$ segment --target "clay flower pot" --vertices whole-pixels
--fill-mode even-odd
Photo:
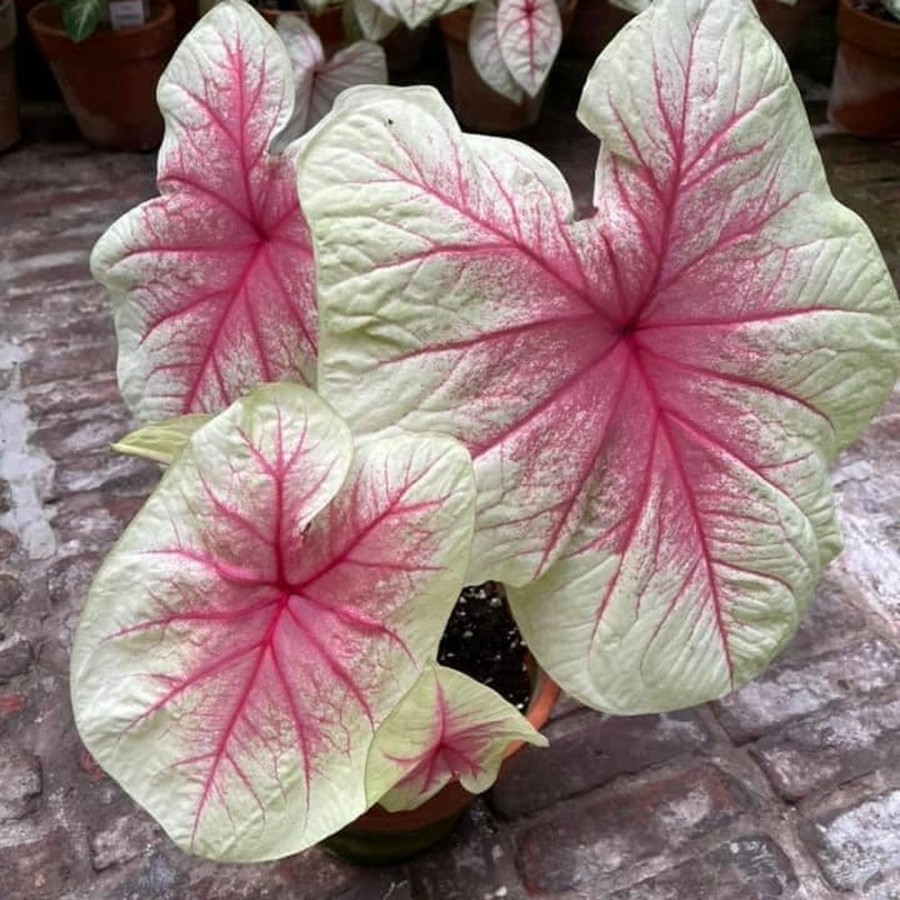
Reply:
[[[900,138],[900,23],[889,22],[858,9],[853,0],[841,0],[837,23],[839,44],[828,111],[830,121],[859,136],[892,140]]]
[[[28,14],[29,25],[37,43],[49,63],[66,102],[84,138],[95,147],[114,150],[149,150],[158,146],[163,136],[163,121],[155,100],[156,85],[175,47],[177,34],[173,7],[167,1],[153,6],[149,21],[143,26],[115,31],[98,29],[91,37],[79,43],[73,42],[63,30],[60,11],[55,5],[45,2],[38,5]]]
[[[15,7],[12,0],[0,0],[0,151],[6,150],[17,142],[20,136],[19,124],[18,101],[16,86],[14,48],[16,29]]]
[[[447,836],[465,811],[476,799],[455,780],[446,786],[423,805],[413,810],[400,812],[388,812],[376,805],[338,833],[322,842],[326,848],[349,861],[361,864],[385,864],[399,862],[427,849]],[[529,722],[539,730],[546,724],[559,698],[560,688],[536,665],[533,670],[533,687],[531,699],[525,714]],[[503,762],[522,749],[523,743],[515,742],[507,748]]]
[[[468,130],[499,134],[518,132],[533,126],[538,120],[543,105],[546,83],[535,97],[526,97],[519,105],[491,89],[480,77],[471,62],[468,49],[468,34],[473,15],[472,8],[464,8],[440,17],[439,21],[445,40],[450,67],[454,111],[461,125]],[[568,31],[575,12],[577,0],[567,0],[561,11],[564,36]]]

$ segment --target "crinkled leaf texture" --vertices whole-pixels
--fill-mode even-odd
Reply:
[[[346,88],[360,84],[387,84],[387,68],[384,50],[372,41],[358,41],[336,53],[331,59],[327,61],[320,38],[311,26],[298,15],[281,15],[278,22],[277,32],[283,40],[292,64],[295,88],[295,100],[293,116],[281,136],[280,141],[290,141],[303,134],[329,112],[336,97]]]
[[[113,301],[119,350],[118,373],[122,394],[138,419],[150,421],[196,412],[217,412],[259,383],[281,379],[311,383],[315,373],[316,335],[313,261],[308,230],[297,200],[293,151],[273,156],[268,149],[291,118],[293,95],[290,62],[276,32],[245,2],[226,0],[216,6],[184,39],[158,84],[158,99],[167,127],[157,166],[160,196],[127,213],[108,230],[95,247],[91,260],[94,276],[109,289]]]
[[[415,681],[435,647],[461,587],[468,558],[474,512],[474,485],[468,453],[450,437],[405,434],[366,441],[354,450],[348,427],[314,393],[296,384],[262,386],[199,429],[107,558],[93,584],[78,629],[72,660],[72,701],[80,734],[97,761],[154,815],[178,845],[201,855],[237,861],[269,859],[297,852],[345,825],[366,809],[365,764],[373,733]]]
[[[517,709],[492,690],[460,672],[434,664],[427,668],[413,687],[378,730],[367,763],[366,789],[370,805],[376,802],[389,811],[411,810],[425,802],[456,778],[467,791],[477,794],[487,790],[496,780],[503,759],[510,744],[520,741],[543,747],[549,743]]]
[[[319,387],[359,433],[390,427],[447,432],[466,442],[475,461],[479,503],[471,582],[490,577],[507,582],[514,613],[537,660],[564,689],[592,706],[623,714],[682,707],[727,693],[759,672],[792,635],[824,563],[840,549],[827,466],[882,404],[898,373],[898,300],[887,271],[865,223],[831,198],[802,104],[784,61],[748,2],[661,0],[617,35],[595,64],[583,95],[579,117],[603,140],[596,175],[596,214],[575,223],[570,194],[559,172],[540,156],[514,142],[462,134],[437,94],[426,89],[352,91],[305,148],[298,175],[316,246],[323,334]]]

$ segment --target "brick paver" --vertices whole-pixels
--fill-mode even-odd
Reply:
[[[116,216],[153,192],[151,157],[92,153],[79,143],[37,143],[0,157],[0,438],[0,896],[16,900],[222,900],[253,898],[373,900],[516,900],[526,898],[645,900],[762,900],[770,897],[900,899],[900,621],[900,393],[843,459],[835,474],[847,549],[830,570],[795,643],[759,682],[714,705],[673,715],[614,720],[565,702],[549,729],[551,749],[522,752],[490,799],[479,801],[446,844],[407,865],[360,871],[317,849],[292,859],[256,866],[220,866],[183,855],[86,754],[74,730],[68,697],[67,662],[75,622],[90,579],[100,560],[158,477],[153,466],[109,454],[107,444],[131,425],[115,386],[115,344],[107,301],[86,270],[90,245]],[[900,149],[827,134],[820,143],[835,192],[870,221],[896,277],[900,272]],[[564,69],[536,142],[570,177],[580,210],[588,209],[596,142],[571,122],[572,92]]]

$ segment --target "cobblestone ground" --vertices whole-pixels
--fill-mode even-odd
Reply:
[[[107,301],[86,270],[89,248],[112,218],[153,193],[151,157],[91,153],[79,142],[31,143],[0,159],[0,438],[0,897],[14,900],[230,900],[237,898],[380,900],[476,900],[534,898],[637,900],[761,900],[766,897],[900,899],[900,393],[845,456],[834,474],[847,549],[827,573],[815,606],[791,648],[762,680],[719,703],[673,715],[615,719],[564,703],[549,726],[550,750],[522,752],[489,798],[479,801],[447,844],[403,867],[367,870],[352,868],[318,849],[282,862],[244,867],[216,865],[184,856],[84,752],[73,726],[67,687],[67,660],[75,622],[96,565],[157,479],[154,467],[110,454],[106,446],[131,426],[116,389],[114,336]],[[900,149],[828,134],[825,127],[820,144],[836,194],[871,223],[896,278],[900,271]],[[563,91],[532,140],[568,174],[582,209],[587,209],[596,143],[571,121],[571,92]]]

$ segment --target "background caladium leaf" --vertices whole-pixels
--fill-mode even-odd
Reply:
[[[475,491],[468,454],[458,443],[446,437],[402,435],[367,442],[354,453],[349,430],[322,400],[302,386],[284,383],[258,389],[198,430],[106,560],[94,582],[79,625],[72,659],[72,695],[79,732],[93,756],[156,817],[179,845],[199,854],[234,860],[267,859],[296,852],[346,824],[365,809],[365,762],[374,731],[414,682],[436,645],[461,587],[471,539]]]
[[[370,805],[376,802],[389,811],[411,810],[424,803],[453,779],[458,779],[464,788],[472,793],[485,792],[496,780],[506,750],[512,742],[523,741],[543,748],[549,743],[517,709],[492,690],[460,672],[434,664],[425,670],[413,687],[378,730],[367,763],[366,789]]]
[[[336,97],[348,87],[359,84],[385,84],[387,80],[387,68],[384,51],[379,45],[370,41],[358,41],[338,52],[328,61],[319,36],[305,20],[296,15],[281,15],[276,30],[286,46],[292,64],[295,87],[295,100],[292,118],[280,137],[280,141],[286,142],[300,136],[329,112]]]
[[[840,547],[826,466],[881,405],[897,375],[899,301],[866,225],[831,198],[800,99],[781,55],[749,4],[660,0],[622,31],[595,64],[579,115],[602,139],[594,217],[575,223],[563,180],[547,162],[507,141],[462,135],[438,96],[426,91],[353,91],[305,149],[298,172],[317,250],[321,308],[327,325],[320,365],[321,388],[360,432],[391,425],[447,432],[467,442],[480,488],[472,579],[492,576],[507,583],[514,612],[539,663],[568,691],[590,705],[620,713],[683,707],[726,692],[758,673],[791,635],[823,565]]]
[[[168,466],[187,444],[194,432],[212,417],[208,414],[197,413],[144,426],[130,433],[118,441],[111,445],[111,449],[122,454],[146,458]]]
[[[352,5],[353,16],[363,36],[370,41],[380,41],[393,31],[400,20],[392,3],[387,10],[373,0],[353,0]]]
[[[497,3],[493,0],[479,0],[474,10],[468,34],[468,48],[470,59],[476,71],[484,82],[498,93],[517,104],[521,103],[524,97],[524,92],[510,72],[501,53],[499,32],[497,26]]]
[[[220,410],[257,383],[279,380],[313,381],[316,349],[313,262],[307,227],[297,202],[293,154],[270,155],[269,146],[291,117],[293,91],[289,59],[275,31],[245,2],[226,0],[216,6],[184,39],[158,84],[158,100],[167,124],[158,164],[160,196],[127,213],[106,232],[94,249],[91,270],[112,295],[118,340],[120,389],[135,414],[144,421]]]
[[[516,83],[530,96],[535,96],[543,85],[557,55],[562,39],[562,24],[557,0],[497,0],[497,26],[500,49],[503,61]]]

